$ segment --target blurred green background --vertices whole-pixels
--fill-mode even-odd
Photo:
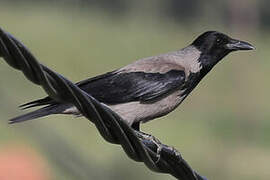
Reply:
[[[270,74],[269,67],[270,18],[269,1],[265,0],[254,1],[250,0],[205,1],[193,0],[189,1],[181,0],[99,0],[86,0],[8,1],[0,0],[0,26],[22,41],[42,63],[62,74],[74,82],[119,68],[139,58],[155,55],[182,48],[190,43],[201,33],[208,30],[217,30],[251,43],[256,46],[256,51],[233,53],[220,62],[182,104],[179,108],[167,116],[143,125],[142,130],[158,137],[162,142],[178,149],[193,168],[209,179],[216,180],[251,180],[255,179],[268,180],[270,175],[270,130],[269,93],[270,87],[269,78]],[[0,60],[0,179],[5,180],[29,179],[38,180],[54,180],[93,179],[97,180],[140,179],[174,179],[171,175],[153,173],[142,164],[130,160],[119,146],[109,144],[103,140],[94,126],[87,119],[58,115],[14,125],[8,125],[8,119],[24,113],[17,108],[20,104],[45,96],[44,90],[30,83],[21,72],[16,71]]]

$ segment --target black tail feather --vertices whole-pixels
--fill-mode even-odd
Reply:
[[[23,109],[22,110],[38,106],[41,106],[51,104],[52,102],[51,98],[47,97],[46,98],[40,99],[26,103],[19,106],[19,108]]]
[[[25,121],[34,119],[38,118],[52,114],[55,114],[59,112],[55,111],[58,109],[54,107],[56,106],[46,106],[46,107],[36,110],[32,112],[27,113],[23,115],[13,118],[9,120],[9,124],[12,124]]]

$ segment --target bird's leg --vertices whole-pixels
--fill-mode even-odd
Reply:
[[[135,130],[135,132],[138,138],[139,138],[143,141],[149,141],[153,142],[156,146],[156,151],[158,160],[157,158],[156,163],[160,160],[161,153],[163,145],[162,144],[157,138],[152,135],[145,133],[144,132]]]
[[[139,121],[134,123],[130,126],[135,130],[138,131],[140,131],[140,122]]]

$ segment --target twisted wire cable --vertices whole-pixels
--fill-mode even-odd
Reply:
[[[144,136],[144,134],[131,128],[114,112],[109,108],[98,101],[93,97],[82,90],[66,78],[41,64],[39,62],[23,44],[10,34],[0,28],[0,56],[12,67],[23,72],[27,79],[36,84],[42,86],[48,95],[57,102],[70,103],[77,107],[80,112],[95,125],[99,132],[105,140],[111,143],[121,145],[128,157],[138,162],[143,162],[147,167],[153,171],[161,173],[168,173],[178,179],[185,180],[207,180],[206,178],[200,175],[192,169],[177,150],[172,147],[163,144],[153,136]]]

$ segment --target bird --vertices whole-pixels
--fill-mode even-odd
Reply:
[[[256,49],[250,43],[232,38],[225,34],[217,31],[207,31],[198,36],[191,44],[181,49],[167,53],[140,59],[121,68],[75,83],[78,87],[118,114],[130,127],[136,130],[140,130],[140,124],[153,120],[166,115],[174,110],[180,105],[211,69],[227,55],[232,52],[240,50],[251,50]],[[41,108],[17,117],[10,119],[11,124],[39,118],[45,116],[56,114],[69,114],[77,116],[82,115],[74,105],[66,103],[58,102],[48,96],[19,106],[24,109],[39,107]]]

